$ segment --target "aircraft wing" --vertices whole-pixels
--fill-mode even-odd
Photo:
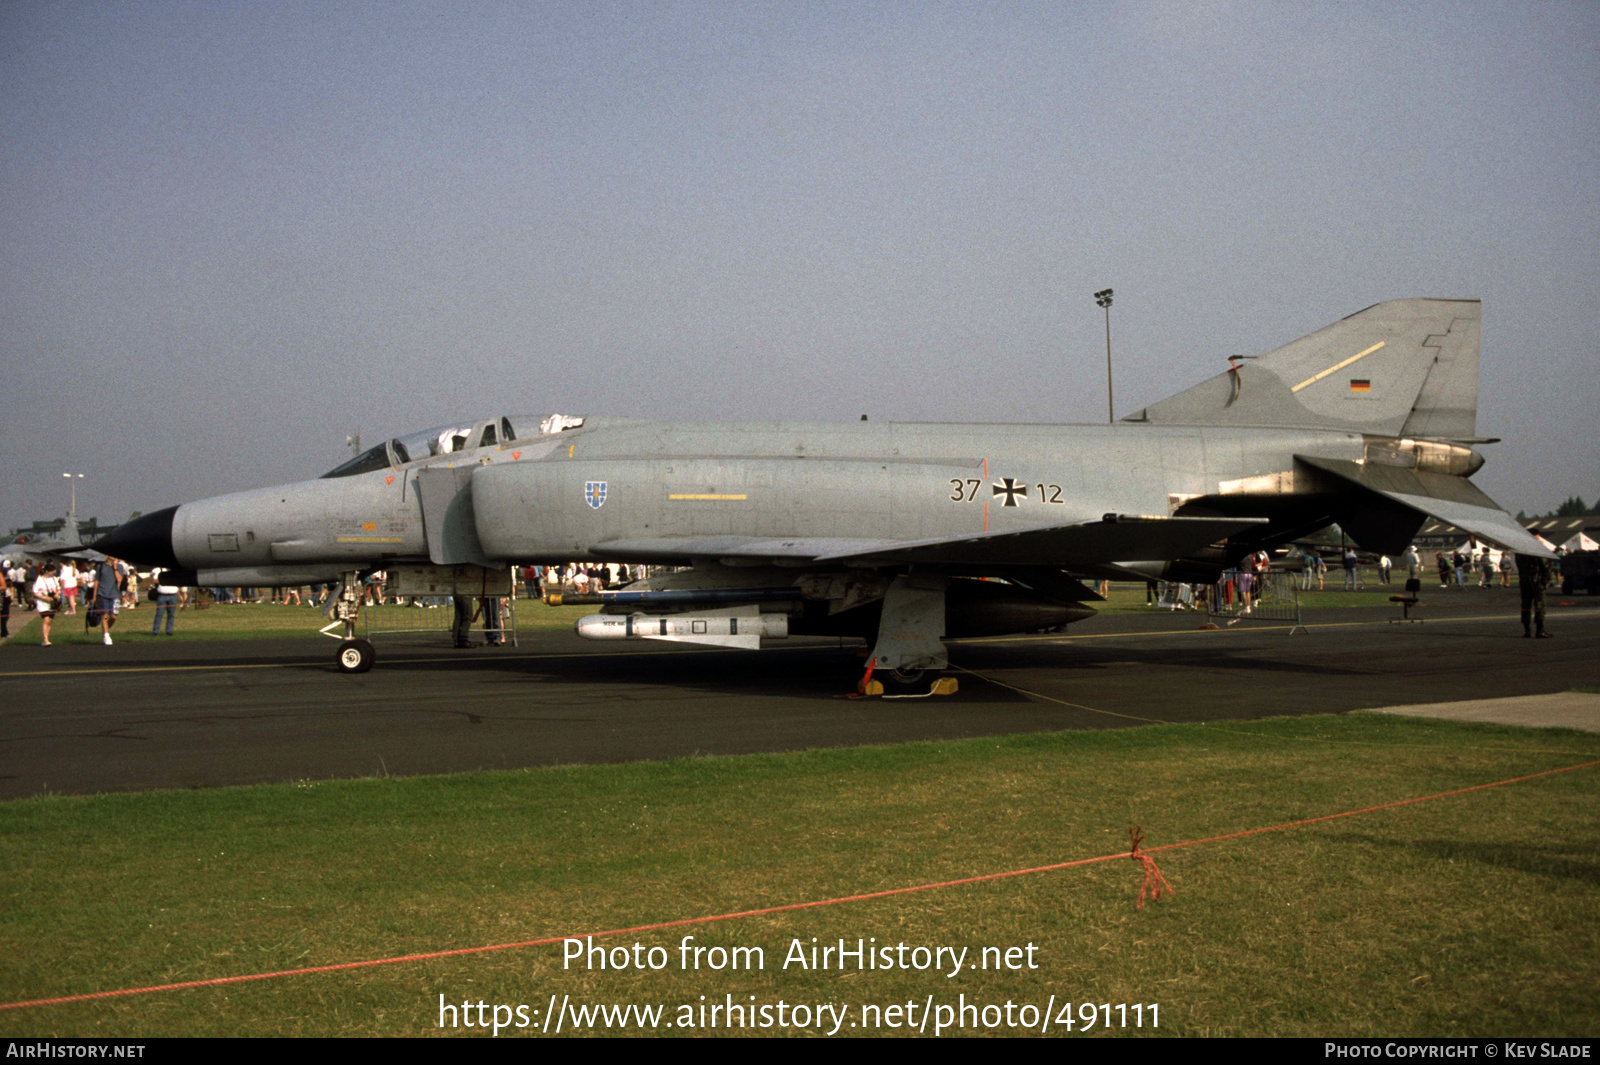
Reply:
[[[616,540],[596,545],[595,553],[618,558],[726,558],[806,561],[838,566],[870,566],[893,563],[1071,567],[1122,561],[1174,559],[1193,555],[1237,532],[1267,522],[1260,518],[1179,518],[1109,515],[1100,521],[1040,527],[1018,531],[914,540],[830,538],[782,538],[727,536]]]
[[[594,552],[598,555],[625,561],[649,561],[667,558],[689,561],[699,558],[731,558],[743,560],[786,560],[811,561],[836,552],[894,546],[898,541],[882,539],[850,538],[781,538],[732,535],[711,536],[679,536],[610,540],[595,545]]]
[[[98,562],[104,561],[106,556],[99,552],[80,545],[60,545],[36,550],[34,554],[56,558],[68,558],[78,561],[85,561]]]
[[[853,565],[868,565],[893,562],[959,564],[1040,565],[1067,568],[1113,562],[1175,559],[1194,555],[1235,533],[1268,521],[1262,518],[1196,518],[1108,515],[1099,521],[963,537],[926,539],[821,556],[817,561]]]
[[[1443,474],[1419,472],[1411,469],[1345,460],[1296,455],[1297,460],[1360,486],[1422,514],[1436,518],[1503,549],[1544,558],[1556,557],[1490,498],[1464,477]]]

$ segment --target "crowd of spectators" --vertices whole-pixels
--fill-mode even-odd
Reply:
[[[164,581],[160,568],[144,573],[116,558],[97,563],[69,560],[4,564],[0,609],[0,639],[9,637],[13,605],[29,605],[42,620],[42,643],[49,647],[54,619],[87,612],[86,629],[100,628],[104,644],[113,643],[111,632],[121,611],[138,606],[142,585],[155,609],[151,634],[174,635],[177,612],[191,606],[260,602],[321,608],[339,591],[337,582],[273,589],[230,587],[193,589]],[[1205,610],[1213,596],[1218,607],[1249,606],[1262,594],[1273,565],[1266,552],[1256,552],[1225,573],[1217,584],[1147,581],[1146,605],[1173,610]],[[645,578],[654,568],[613,563],[568,563],[514,570],[513,594],[537,599],[553,593],[597,594]],[[1440,589],[1467,586],[1511,588],[1516,565],[1513,554],[1465,545],[1461,549],[1433,553]],[[435,608],[451,605],[451,597],[397,596],[387,594],[388,575],[382,569],[365,576],[359,593],[364,606],[395,605]],[[1414,546],[1395,561],[1384,555],[1375,559],[1379,585],[1388,586],[1395,580],[1397,564],[1411,581],[1421,578],[1424,563]],[[1329,563],[1308,547],[1299,555],[1300,590],[1325,589]],[[492,643],[499,642],[500,600],[485,596],[469,612],[471,622],[483,618]],[[1345,590],[1360,590],[1370,566],[1351,548],[1341,554]],[[454,626],[458,645],[465,645],[459,615]],[[470,603],[477,597],[456,597],[457,615],[462,613],[462,599]],[[1546,571],[1559,574],[1559,562]]]
[[[140,576],[135,569],[118,559],[108,557],[99,562],[80,562],[75,560],[14,562],[8,558],[3,564],[3,586],[0,590],[0,638],[9,638],[13,604],[28,604],[41,621],[41,644],[50,647],[54,621],[59,615],[77,616],[81,599],[86,631],[99,627],[104,644],[113,644],[111,632],[121,611],[137,605]],[[150,590],[151,601],[161,600],[161,590],[158,585]],[[159,569],[149,576],[158,577]]]

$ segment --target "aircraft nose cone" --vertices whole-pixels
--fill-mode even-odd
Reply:
[[[178,507],[173,506],[145,515],[121,525],[113,532],[89,546],[94,550],[143,566],[159,566],[165,568],[176,568],[178,564],[172,542],[172,528]]]

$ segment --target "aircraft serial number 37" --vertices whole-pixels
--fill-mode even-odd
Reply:
[[[751,648],[791,633],[857,636],[869,642],[875,675],[892,687],[923,690],[948,663],[943,639],[1048,629],[1091,615],[1097,597],[1083,581],[1104,578],[1210,581],[1246,554],[1305,536],[1334,522],[1366,549],[1399,553],[1430,514],[1514,552],[1548,553],[1468,479],[1483,463],[1476,432],[1480,306],[1477,300],[1408,299],[1380,303],[1107,426],[862,423],[679,424],[603,418],[493,418],[462,429],[430,430],[386,442],[316,480],[198,500],[131,521],[96,547],[134,561],[186,569],[195,583],[275,586],[341,579],[349,602],[363,572],[400,563],[493,567],[585,560],[664,564],[681,568],[610,597],[577,628],[587,638],[662,639]],[[340,657],[347,669],[371,666],[368,647]]]

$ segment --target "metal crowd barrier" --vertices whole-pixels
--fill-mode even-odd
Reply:
[[[474,599],[473,631],[483,636],[493,636],[486,628],[482,605],[485,598],[498,599],[500,606],[500,634],[504,642],[512,646],[517,645],[515,583],[510,569],[489,570],[476,566],[463,565],[453,567],[395,566],[388,569],[384,590],[385,600],[381,605],[363,605],[360,612],[364,636],[452,636],[454,619],[453,597],[460,594]]]
[[[1309,631],[1303,623],[1295,573],[1272,571],[1262,574],[1228,571],[1222,579],[1207,588],[1206,607],[1208,622],[1216,618],[1229,626],[1244,621],[1287,623],[1291,625],[1290,634]]]

